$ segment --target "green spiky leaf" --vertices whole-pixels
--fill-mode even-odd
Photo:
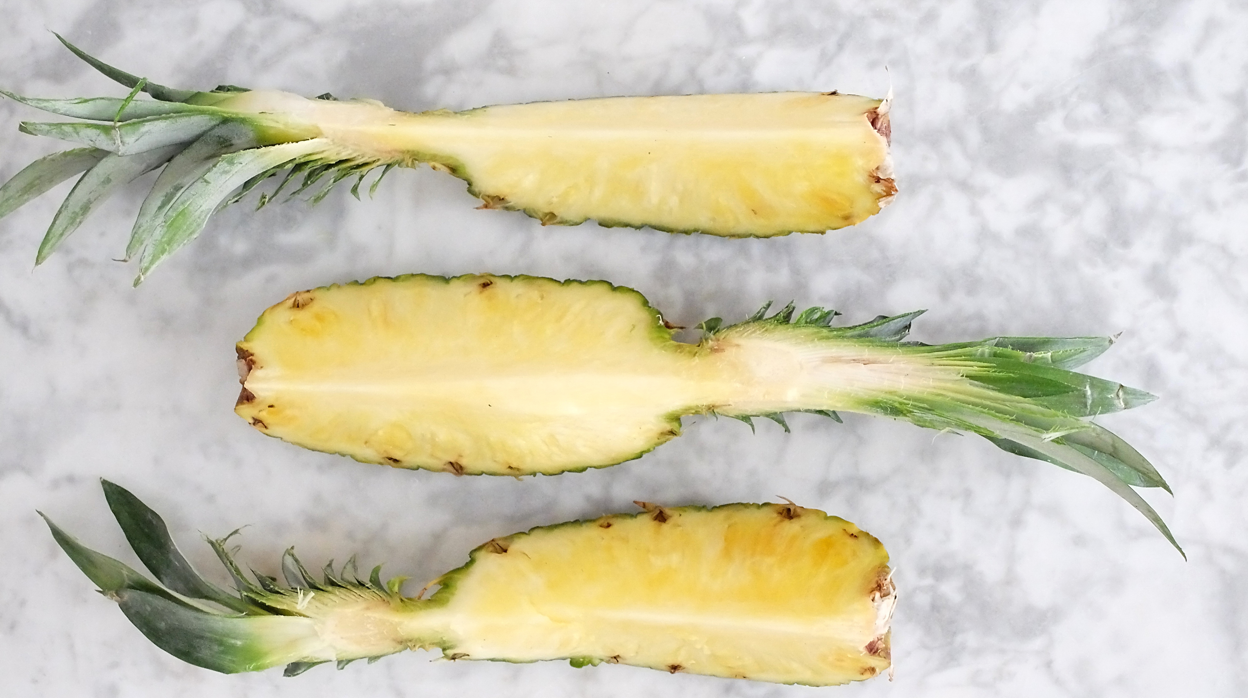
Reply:
[[[210,107],[186,104],[178,102],[167,102],[104,97],[61,99],[43,99],[26,97],[0,89],[0,94],[20,103],[42,111],[68,117],[95,121],[120,122],[180,114],[198,114],[219,115],[220,111]]]
[[[90,214],[122,186],[162,165],[176,154],[177,148],[166,147],[128,156],[108,154],[84,174],[62,204],[40,245],[36,258],[36,264],[42,264],[72,232],[78,229]]]
[[[39,514],[48,526],[56,542],[82,572],[105,593],[112,594],[125,590],[135,590],[166,598],[170,603],[179,604],[183,603],[179,599],[120,561],[91,550],[83,545],[76,539],[65,532],[45,515],[40,512]]]
[[[791,433],[791,430],[782,413],[768,413],[766,414],[758,415],[775,422],[781,426],[786,433]]]
[[[750,427],[752,433],[756,433],[756,428],[751,415],[728,415],[733,419],[740,421],[746,424]]]
[[[257,146],[258,142],[253,129],[238,123],[224,123],[210,130],[173,158],[157,179],[141,208],[126,249],[126,257],[131,258],[139,254],[159,232],[161,223],[186,189],[205,176],[221,156]]]
[[[196,181],[185,187],[175,203],[165,209],[157,228],[159,232],[145,249],[140,259],[140,275],[137,284],[168,256],[198,235],[212,213],[231,192],[256,175],[298,158],[322,151],[328,143],[320,138],[240,151],[222,156]]]
[[[919,310],[895,316],[880,316],[869,322],[858,325],[845,327],[827,328],[837,336],[846,339],[872,339],[884,342],[899,342],[907,337],[911,329],[912,321],[927,311]]]
[[[46,156],[30,164],[5,183],[0,189],[0,218],[4,217],[18,208],[63,182],[92,168],[110,153],[107,151],[94,148],[77,148]]]
[[[283,672],[283,676],[288,678],[298,676],[315,667],[329,662],[320,660],[319,662],[292,662],[287,664]]]
[[[136,119],[115,124],[105,124],[70,122],[23,122],[18,126],[22,132],[37,136],[45,136],[78,143],[122,155],[131,155],[192,142],[223,121],[223,117],[212,114],[170,114]]]
[[[198,93],[192,91],[170,88],[154,83],[111,66],[93,57],[75,46],[58,34],[53,33],[59,41],[79,58],[107,77],[129,88],[139,87],[155,99],[168,102],[184,102],[195,97]]]
[[[1050,365],[1057,368],[1070,370],[1080,367],[1104,353],[1114,342],[1113,338],[1103,337],[1051,338],[1039,337],[996,337],[980,341],[980,345],[988,347],[997,347],[1018,352],[1017,358],[1023,362]]]
[[[127,490],[104,479],[102,485],[110,508],[132,548],[144,564],[166,588],[188,597],[212,601],[239,612],[246,612],[252,609],[250,605],[220,589],[203,578],[176,547],[162,518]]]

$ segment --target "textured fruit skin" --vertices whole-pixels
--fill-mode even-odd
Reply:
[[[844,520],[792,504],[732,504],[715,507],[665,507],[637,501],[644,511],[547,526],[491,540],[471,551],[468,563],[425,585],[439,587],[430,598],[402,596],[402,577],[382,582],[379,565],[364,577],[351,560],[339,570],[328,564],[320,577],[309,573],[290,548],[282,557],[281,578],[242,572],[226,539],[208,541],[234,580],[237,592],[227,592],[201,577],[177,549],[163,520],[124,488],[104,482],[108,503],[136,554],[158,579],[154,582],[120,562],[89,549],[48,520],[54,538],[74,562],[151,642],[184,661],[226,674],[287,665],[286,675],[296,675],[320,663],[371,659],[409,649],[440,649],[444,658],[529,662],[564,658],[577,668],[604,663],[772,682],[832,685],[871,678],[891,667],[890,626],[896,595],[886,552],[878,540]]]

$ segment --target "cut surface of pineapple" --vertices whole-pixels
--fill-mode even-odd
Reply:
[[[199,576],[175,547],[161,518],[125,489],[105,481],[108,502],[137,555],[160,581],[154,583],[118,561],[91,551],[49,521],[54,537],[71,558],[152,642],[187,662],[226,673],[259,670],[284,664],[292,675],[319,663],[380,657],[407,649],[439,649],[452,660],[486,659],[519,662],[564,659],[576,666],[619,664],[722,677],[814,685],[835,685],[874,677],[891,666],[890,626],[896,595],[885,549],[878,540],[844,520],[792,504],[734,504],[715,507],[662,507],[638,501],[644,511],[543,527],[491,540],[471,552],[469,563],[429,583],[439,587],[429,598],[402,597],[398,582],[382,583],[379,567],[363,580],[352,562],[338,571],[327,565],[322,579],[309,574],[289,549],[282,559],[283,584],[274,577],[244,575],[221,540],[212,544],[236,582],[237,594],[228,593]]]
[[[680,434],[682,415],[711,414],[749,420],[762,415],[786,425],[783,412],[813,412],[836,418],[841,410],[888,416],[925,427],[979,434],[1011,453],[1045,460],[1098,479],[1141,510],[1168,535],[1163,523],[1132,487],[1167,487],[1157,470],[1132,447],[1086,418],[1141,405],[1154,399],[1147,393],[1069,370],[1105,351],[1110,339],[997,337],[937,347],[903,341],[917,312],[845,327],[830,326],[836,312],[815,307],[797,314],[792,305],[767,316],[767,307],[742,323],[726,326],[717,319],[702,324],[703,336],[696,344],[678,342],[660,315],[638,292],[606,283],[482,275],[449,278],[410,274],[299,292],[267,310],[237,348],[242,389],[234,410],[261,432],[316,450],[344,454],[361,461],[466,474],[525,475],[604,467],[634,458]]]
[[[195,237],[221,203],[238,200],[263,180],[285,171],[286,178],[277,189],[321,199],[338,182],[355,178],[354,195],[370,170],[425,163],[463,179],[483,207],[522,211],[546,224],[578,224],[593,218],[606,226],[651,227],[667,231],[735,237],[765,237],[798,232],[817,233],[852,225],[878,212],[896,193],[889,154],[890,101],[833,92],[624,97],[487,107],[463,111],[400,112],[370,100],[307,99],[290,93],[223,86],[211,92],[182,91],[152,84],[104,64],[66,43],[79,57],[134,91],[125,99],[34,99],[2,93],[24,104],[85,122],[22,123],[21,130],[86,145],[36,161],[0,189],[0,218],[63,180],[84,173],[43,240],[36,260],[42,263],[114,189],[153,169],[163,168],[139,214],[125,254],[140,257],[140,279],[170,254]],[[134,99],[140,90],[156,100]],[[261,204],[278,194],[262,193]]]

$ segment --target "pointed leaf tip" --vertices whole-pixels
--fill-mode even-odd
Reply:
[[[748,425],[751,429],[752,434],[756,434],[756,427],[750,415],[727,415],[731,418],[743,422]]]
[[[852,326],[831,328],[828,330],[840,337],[847,338],[876,339],[880,341],[899,342],[909,335],[913,321],[927,311],[918,310],[894,316],[880,316],[869,322]]]
[[[791,430],[783,414],[781,413],[768,413],[759,416],[761,416],[775,422],[782,427],[785,433],[791,433]]]
[[[186,186],[173,204],[164,210],[155,234],[140,257],[140,270],[136,285],[168,256],[196,237],[206,225],[208,219],[229,194],[252,178],[280,165],[316,154],[326,148],[329,143],[324,139],[311,139],[233,152],[222,156],[197,180]]]
[[[178,146],[170,146],[129,156],[108,154],[88,169],[75,185],[58,210],[51,225],[40,244],[36,257],[36,265],[43,264],[70,234],[77,230],[96,208],[114,194],[119,188],[156,168],[161,166],[176,154]]]
[[[47,516],[40,512],[54,539],[75,565],[102,591],[110,596],[122,590],[137,590],[165,598],[172,603],[185,606],[184,602],[120,561],[90,549],[59,527]]]
[[[107,151],[94,148],[76,148],[46,156],[35,161],[17,173],[0,188],[0,219],[61,183],[92,168],[103,158],[108,155]]]
[[[178,549],[169,532],[166,524],[159,515],[128,490],[103,478],[101,484],[110,509],[135,553],[152,574],[171,590],[191,598],[209,600],[236,611],[244,612],[251,608],[249,604],[215,586],[202,577]]]
[[[134,88],[140,85],[141,78],[111,66],[88,54],[71,43],[58,33],[52,32],[57,39],[69,50],[82,60],[110,79],[128,88]],[[141,85],[142,90],[157,100],[172,102],[184,102],[198,93],[194,91],[182,90],[167,87],[148,81]]]
[[[328,662],[322,661],[313,661],[309,662],[294,662],[287,664],[283,672],[283,677],[292,677],[300,675],[312,668]]]

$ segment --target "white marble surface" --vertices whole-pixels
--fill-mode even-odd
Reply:
[[[349,556],[422,580],[458,565],[473,545],[532,525],[629,509],[634,498],[674,504],[791,499],[844,516],[877,535],[891,549],[902,594],[894,628],[895,676],[826,692],[860,696],[1248,696],[1248,476],[1244,476],[1248,268],[1248,6],[1236,1],[916,2],[889,7],[863,2],[409,2],[0,0],[0,86],[43,97],[119,93],[55,43],[51,28],[114,64],[174,86],[210,87],[221,82],[377,99],[406,110],[622,94],[836,89],[878,95],[895,86],[894,153],[901,191],[893,206],[865,224],[833,234],[747,242],[619,229],[542,227],[517,213],[476,211],[461,182],[426,170],[392,173],[371,203],[338,191],[321,204],[229,209],[137,291],[129,286],[136,269],[116,262],[143,192],[136,186],[102,209],[48,263],[31,273],[34,251],[65,187],[0,222],[0,500],[0,693],[6,696],[448,696],[799,695],[811,690],[613,667],[434,662],[421,652],[285,680],[279,670],[228,678],[181,663],[150,646],[58,551],[34,511],[37,506],[100,550],[133,562],[108,514],[95,478],[116,479],[162,511],[200,569],[218,571],[196,531],[219,535],[245,523],[245,559],[268,572],[291,543],[310,561]],[[1177,494],[1149,494],[1191,556],[1186,564],[1137,512],[1091,480],[1000,452],[987,443],[863,417],[840,424],[796,415],[791,437],[765,422],[755,437],[738,422],[694,420],[684,436],[640,460],[602,471],[520,481],[389,470],[295,448],[252,431],[230,412],[237,391],[233,347],[262,309],[294,290],[345,280],[417,271],[442,274],[482,271],[606,279],[640,289],[677,324],[744,315],[766,299],[839,307],[850,320],[929,307],[913,337],[944,342],[998,334],[1124,334],[1091,371],[1162,395],[1156,404],[1101,420],[1154,460]],[[0,102],[0,178],[57,146],[15,130],[34,111]]]

